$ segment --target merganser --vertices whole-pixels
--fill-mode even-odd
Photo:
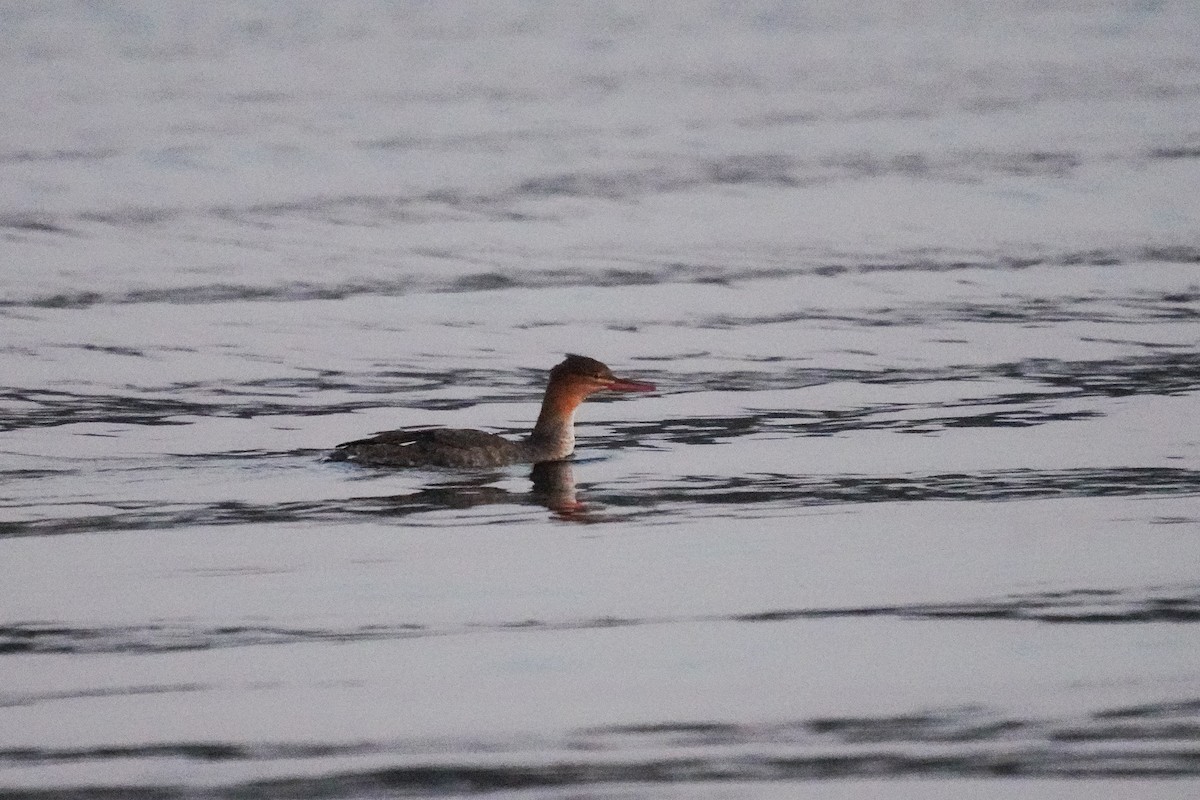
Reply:
[[[329,457],[335,461],[349,461],[368,466],[395,467],[413,467],[420,466],[473,468],[556,461],[567,458],[574,450],[574,415],[577,408],[589,395],[601,390],[638,392],[652,391],[657,387],[648,383],[616,377],[606,365],[594,359],[569,353],[565,359],[551,370],[539,417],[530,435],[522,441],[512,441],[497,435],[478,430],[442,428],[403,429],[381,433],[372,437],[339,444]]]

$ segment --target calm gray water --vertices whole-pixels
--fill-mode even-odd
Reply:
[[[1200,16],[1193,3],[660,3],[262,3],[8,2],[0,12],[0,571],[0,796],[28,798],[363,797],[650,798],[1192,798],[1200,789]],[[395,427],[437,424],[520,434],[533,422],[547,370],[570,351],[659,385],[657,394],[593,399],[580,410],[576,460],[550,468],[472,472],[371,470],[322,460],[332,444]]]

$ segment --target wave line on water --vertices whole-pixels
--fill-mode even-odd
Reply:
[[[871,606],[790,608],[708,615],[661,616],[640,618],[604,617],[557,620],[530,619],[469,623],[439,627],[416,622],[377,624],[346,628],[295,628],[244,624],[202,625],[166,622],[127,626],[75,627],[66,624],[20,623],[0,625],[0,654],[156,653],[256,646],[414,639],[502,632],[522,633],[590,630],[653,625],[736,623],[777,623],[870,617],[915,621],[992,620],[1065,624],[1200,623],[1200,586],[1169,586],[1130,589],[1076,589],[965,601]],[[0,694],[0,706],[22,704],[31,700]]]
[[[978,270],[987,272],[1021,270],[1037,266],[1104,267],[1143,262],[1200,264],[1200,247],[1177,245],[1149,245],[1103,250],[1021,254],[926,252],[910,256],[837,255],[815,252],[777,264],[750,263],[743,266],[730,265],[725,259],[710,262],[644,258],[632,265],[618,262],[572,269],[560,267],[493,266],[483,271],[446,273],[410,271],[400,277],[358,277],[335,281],[287,280],[272,284],[221,282],[180,286],[57,292],[0,298],[0,314],[10,309],[82,309],[94,306],[156,303],[200,305],[263,301],[303,302],[367,296],[390,297],[417,294],[467,293],[514,289],[604,288],[691,284],[742,284],[756,281],[880,273],[936,273]],[[1038,320],[1088,318],[1085,308],[1105,301],[1084,297],[1069,298],[1057,313],[1053,306],[1022,310],[999,306],[932,306],[926,311],[943,317],[1010,322],[1027,314]],[[1195,311],[1186,307],[1197,299],[1192,291],[1155,298],[1136,297],[1129,300],[1144,311],[1160,312],[1171,318],[1194,318]],[[8,226],[41,231],[67,231],[67,223],[42,218],[7,222]]]
[[[116,744],[84,748],[27,747],[0,750],[0,767],[126,764],[143,772],[158,760],[169,759],[197,765],[240,765],[244,767],[207,786],[200,797],[360,797],[385,792],[419,797],[539,790],[585,792],[589,797],[628,796],[629,790],[750,782],[760,784],[834,779],[922,777],[1183,777],[1200,775],[1200,699],[1186,698],[1138,706],[1103,708],[1078,716],[1017,717],[977,706],[918,711],[894,716],[822,717],[746,725],[713,720],[670,720],[580,728],[559,733],[494,738],[307,743],[191,741],[137,745]],[[18,796],[29,798],[197,797],[196,790],[141,780],[129,787],[94,784],[84,777],[72,780],[69,788],[28,788]]]
[[[988,379],[1016,380],[1030,384],[1029,390],[918,403],[876,403],[838,410],[748,410],[735,417],[697,416],[619,425],[605,442],[669,441],[705,430],[715,437],[732,438],[765,428],[808,435],[870,429],[922,432],[957,427],[1023,427],[1048,422],[1092,418],[1103,415],[1094,408],[1059,408],[1071,400],[1136,396],[1176,396],[1200,391],[1200,355],[1190,349],[1103,360],[1026,359],[1018,361],[925,368],[842,369],[799,366],[763,371],[737,370],[688,374],[686,384],[671,387],[669,394],[790,390],[842,383],[884,385],[976,383]],[[440,367],[434,372],[405,367],[367,374],[328,370],[297,376],[218,383],[190,382],[120,391],[79,392],[10,386],[0,390],[0,403],[8,406],[0,431],[89,423],[156,425],[183,425],[193,418],[243,418],[273,416],[323,416],[376,408],[381,395],[403,394],[405,407],[424,410],[456,410],[488,402],[517,402],[536,399],[539,375]],[[472,398],[427,397],[429,389],[450,385],[481,386]],[[671,378],[648,371],[648,379]],[[323,397],[336,392],[336,402]]]
[[[644,523],[678,520],[681,506],[691,509],[690,519],[714,509],[745,515],[759,511],[861,503],[939,501],[1015,501],[1040,499],[1151,496],[1200,494],[1200,471],[1177,468],[1110,467],[1055,470],[1024,469],[926,475],[800,475],[765,473],[731,476],[678,475],[665,483],[651,483],[641,477],[580,488],[578,498],[590,511],[576,516],[579,522],[617,522],[634,513]],[[537,491],[519,492],[488,484],[490,473],[475,481],[427,486],[406,494],[263,503],[232,499],[198,503],[151,501],[87,501],[76,504],[87,511],[78,515],[28,518],[0,523],[0,538],[172,529],[200,526],[256,524],[310,524],[372,519],[434,525],[469,521],[475,524],[527,524],[547,502]],[[459,512],[452,520],[418,516],[441,511]],[[26,513],[40,506],[9,503],[8,508]],[[114,510],[96,513],[96,507],[108,507]]]

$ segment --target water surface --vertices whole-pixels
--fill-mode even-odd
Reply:
[[[192,9],[141,3],[13,4],[0,13],[4,122],[0,127],[0,364],[0,793],[15,797],[361,797],[394,796],[781,798],[815,790],[828,797],[1193,797],[1200,786],[1200,338],[1200,54],[1200,20],[1187,3],[1021,8],[925,3],[901,13],[885,2],[835,10],[800,5],[310,4],[259,2]],[[582,352],[661,387],[655,395],[593,399],[580,411],[576,460],[551,467],[472,472],[369,470],[323,460],[332,444],[394,427],[439,424],[521,435],[535,416],[547,370],[567,352]]]

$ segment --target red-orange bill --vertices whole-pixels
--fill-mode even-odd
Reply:
[[[621,391],[653,391],[656,389],[655,385],[648,383],[621,378],[617,378],[606,387],[610,390]]]

